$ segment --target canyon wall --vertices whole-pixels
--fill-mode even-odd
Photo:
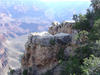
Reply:
[[[72,29],[72,27],[74,23],[72,20],[72,22],[66,21],[62,23],[61,24],[57,22],[53,22],[51,28],[50,26],[48,32],[34,33],[30,34],[29,38],[26,44],[25,45],[26,51],[23,57],[22,62],[22,66],[23,70],[27,69],[28,71],[28,75],[40,75],[44,74],[49,70],[51,70],[56,67],[57,67],[57,66],[59,63],[58,56],[56,55],[58,55],[60,50],[63,49],[64,51],[65,59],[67,59],[69,55],[74,54],[72,50],[73,47],[72,46],[73,42],[75,45],[74,41],[75,42],[75,40],[73,40],[73,38],[75,34],[75,30]],[[57,71],[56,72],[56,74],[54,73],[53,73],[54,75],[57,75]],[[30,67],[32,71],[30,73]],[[58,68],[54,69],[57,70],[56,69]]]
[[[76,31],[72,29],[72,27],[74,23],[72,20],[72,22],[66,21],[62,23],[61,24],[57,22],[53,22],[51,28],[50,26],[48,32],[33,33],[32,32],[29,36],[27,41],[25,45],[25,50],[26,50],[22,58],[21,63],[22,66],[21,69],[14,71],[16,72],[12,74],[15,75],[23,75],[23,73],[26,73],[28,75],[45,75],[49,72],[50,75],[61,75],[61,71],[63,70],[62,67],[62,65],[60,65],[61,60],[60,59],[60,58],[64,60],[64,61],[68,61],[66,60],[68,59],[70,55],[74,55],[74,53],[73,48],[77,47],[75,45],[76,41],[75,41],[74,37],[77,33]]]
[[[8,57],[7,48],[5,47],[5,43],[6,39],[3,34],[0,34],[0,75],[6,75],[8,70]]]

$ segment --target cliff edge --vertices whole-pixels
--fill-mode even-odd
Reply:
[[[58,63],[62,62],[60,60],[61,57],[63,60],[67,60],[69,56],[70,55],[74,55],[72,44],[73,44],[73,35],[75,35],[75,31],[73,30],[72,29],[72,24],[73,26],[74,22],[68,22],[66,21],[62,23],[61,24],[57,22],[53,22],[51,28],[50,26],[48,32],[35,33],[31,33],[28,38],[27,43],[26,41],[25,48],[26,50],[22,58],[21,62],[22,68],[18,70],[17,70],[12,74],[15,75],[24,75],[22,74],[29,75],[46,75],[47,72],[51,71],[52,74],[50,75],[61,75],[60,72],[61,74],[62,66]]]
[[[32,69],[32,71],[33,73],[29,72],[29,71],[28,69],[29,74],[27,75],[38,75],[39,73],[39,75],[43,74],[49,70],[53,69],[58,63],[59,61],[57,58],[58,52],[59,54],[60,49],[65,49],[71,42],[71,35],[69,34],[64,33],[60,33],[53,35],[52,35],[47,32],[42,32],[44,33],[35,33],[30,35],[28,40],[25,46],[26,50],[26,51],[22,60],[22,65],[23,69],[33,68]],[[35,73],[38,73],[36,74],[34,74],[34,73],[34,69],[35,71]]]

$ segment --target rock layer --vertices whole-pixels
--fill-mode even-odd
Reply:
[[[53,22],[51,28],[50,26],[48,32],[54,35],[55,34],[63,32],[64,33],[72,34],[73,32],[72,27],[75,22],[73,21],[65,21],[60,24],[59,22]]]
[[[44,33],[35,33],[30,35],[28,40],[25,46],[26,50],[26,51],[22,60],[22,65],[23,69],[27,69],[31,67],[32,69],[32,73],[34,69],[38,72],[37,73],[41,75],[42,74],[49,70],[53,69],[58,63],[57,55],[59,51],[61,48],[63,49],[67,47],[71,42],[72,38],[70,34],[63,33],[59,33],[55,35],[52,35],[46,32],[42,32]],[[35,73],[31,74],[33,75]]]
[[[2,33],[1,35],[0,33],[0,75],[6,75],[8,70],[8,53],[7,55],[8,51],[5,45],[5,41],[7,40]]]

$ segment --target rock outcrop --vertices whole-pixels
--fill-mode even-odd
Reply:
[[[74,22],[70,22],[66,21],[62,23],[61,24],[57,22],[53,22],[51,27],[49,28],[48,32],[34,33],[30,34],[30,35],[27,42],[26,41],[25,48],[26,50],[24,54],[21,62],[22,66],[22,68],[18,70],[14,70],[16,71],[12,74],[15,75],[23,75],[23,73],[29,75],[45,75],[46,73],[50,75],[61,75],[62,65],[58,63],[60,62],[59,59],[62,58],[63,58],[63,61],[66,61],[69,57],[70,55],[74,55],[73,47],[74,48],[75,48],[74,46],[76,41],[74,40],[74,36],[75,36],[77,32],[76,31],[72,29],[72,24],[73,26]]]
[[[51,26],[50,28],[49,26],[48,32],[53,35],[57,34],[58,33],[66,33],[72,35],[72,44],[75,45],[76,43],[75,36],[77,33],[77,31],[72,28],[75,23],[75,21],[65,21],[61,23],[60,23],[56,21],[57,22],[53,22]]]
[[[51,28],[50,26],[48,32],[54,35],[55,34],[63,32],[64,33],[72,34],[73,32],[72,27],[75,22],[73,21],[65,21],[60,24],[59,22],[53,22]]]
[[[30,35],[28,40],[25,46],[26,50],[26,51],[22,60],[22,68],[24,69],[28,69],[28,72],[30,73],[32,73],[27,75],[40,75],[48,71],[49,70],[53,69],[58,63],[57,54],[59,53],[60,49],[64,49],[70,44],[72,39],[70,34],[63,33],[59,33],[55,35],[52,35],[47,32],[42,32],[44,33],[35,33]],[[29,72],[30,71],[29,68],[33,69],[32,70],[32,72]]]

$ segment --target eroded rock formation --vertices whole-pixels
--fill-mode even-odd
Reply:
[[[22,71],[21,73],[18,71],[14,71],[16,72],[12,75],[23,75],[23,73],[27,73],[27,75],[44,75],[48,72],[50,72],[49,75],[62,75],[60,74],[62,69],[62,65],[59,65],[59,58],[62,58],[62,56],[65,62],[69,57],[70,55],[74,55],[73,47],[74,48],[76,47],[74,46],[76,42],[74,39],[74,35],[75,36],[77,32],[76,31],[72,29],[72,24],[73,26],[74,22],[70,22],[66,21],[62,23],[61,24],[57,22],[53,22],[51,27],[49,28],[48,32],[34,33],[30,34],[30,35],[27,42],[26,41],[25,48],[26,50],[23,57],[21,62],[22,66],[22,68],[18,70],[21,70],[19,71],[23,70]]]
[[[63,32],[64,33],[72,34],[73,32],[72,27],[75,22],[73,21],[65,21],[60,24],[59,22],[53,22],[51,28],[50,26],[48,32],[54,35],[55,34]]]
[[[59,51],[61,48],[64,49],[70,44],[72,39],[70,34],[61,33],[55,34],[57,35],[52,35],[46,32],[42,33],[35,33],[30,35],[28,40],[25,46],[26,50],[26,52],[22,60],[22,65],[23,69],[26,69],[31,67],[32,69],[33,71],[33,69],[37,71],[38,74],[36,74],[37,75],[39,74],[40,75],[48,71],[49,70],[53,69],[58,63],[57,55],[59,52]],[[33,74],[30,75],[36,75],[33,73]]]

